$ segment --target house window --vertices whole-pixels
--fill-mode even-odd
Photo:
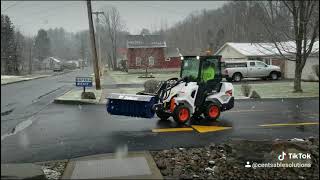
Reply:
[[[141,57],[136,57],[136,66],[141,66]]]
[[[149,66],[153,66],[154,64],[154,57],[150,56],[149,59]]]
[[[168,57],[164,60],[166,61],[170,61],[171,59],[172,58]]]

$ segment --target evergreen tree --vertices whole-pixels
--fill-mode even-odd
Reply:
[[[12,71],[13,67],[12,62],[15,56],[15,50],[14,45],[15,47],[14,34],[14,27],[10,19],[7,15],[2,15],[1,13],[1,73],[4,74],[10,74],[14,71]]]
[[[35,54],[39,61],[42,61],[47,57],[51,55],[50,47],[50,40],[48,36],[46,31],[42,29],[41,28],[38,32],[38,33],[35,40]]]

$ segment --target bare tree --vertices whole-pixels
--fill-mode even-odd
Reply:
[[[302,71],[309,56],[312,52],[314,43],[319,36],[319,1],[277,1],[273,2],[269,1],[268,3],[262,1],[260,4],[265,13],[266,16],[260,16],[261,20],[269,36],[269,40],[273,43],[275,47],[278,51],[280,55],[290,61],[295,61],[295,69],[294,88],[294,92],[302,92],[301,81]],[[291,41],[294,43],[292,47],[288,47],[280,42],[284,40]],[[282,24],[281,20],[289,18],[291,24]],[[290,51],[293,47],[294,51]],[[288,57],[288,53],[292,55]]]
[[[117,39],[118,34],[124,27],[124,25],[122,23],[119,11],[114,7],[109,8],[111,9],[105,8],[104,10],[104,14],[105,18],[103,22],[105,24],[106,28],[106,32],[111,41],[112,48],[111,49],[112,67],[114,70],[117,69],[117,46]]]
[[[15,34],[15,43],[14,47],[15,51],[14,57],[15,57],[13,61],[14,74],[20,75],[19,74],[21,73],[23,66],[23,60],[24,62],[23,54],[25,38],[24,37],[20,32],[19,29]]]
[[[156,58],[159,57],[158,54],[157,48],[143,48],[142,51],[140,51],[139,55],[142,59],[142,65],[145,71],[145,73],[144,77],[152,77],[148,75],[150,74],[149,73],[148,70],[152,68],[155,64],[156,62]]]

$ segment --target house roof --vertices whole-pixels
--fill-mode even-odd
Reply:
[[[158,35],[128,35],[127,38],[127,48],[149,48],[162,47],[166,47],[166,43],[163,37],[164,36]]]
[[[44,59],[43,62],[46,62],[50,60],[54,61],[58,63],[59,63],[62,61],[58,59],[53,57],[48,57]]]
[[[52,60],[58,63],[62,62],[61,61],[53,57],[50,57]]]
[[[274,43],[237,43],[229,42],[225,44],[215,53],[218,54],[227,46],[231,47],[241,54],[245,56],[276,56],[280,55],[280,54]],[[281,51],[282,54],[287,56],[294,55],[296,51],[296,43],[293,41],[289,41],[287,42],[281,42],[277,43],[277,45]],[[313,46],[312,50],[312,54],[318,53],[319,51],[319,41],[316,41]]]

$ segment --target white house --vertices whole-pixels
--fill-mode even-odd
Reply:
[[[52,70],[56,67],[61,66],[61,60],[58,59],[53,57],[48,57],[46,58],[42,61],[42,63],[43,69],[47,69]]]
[[[290,61],[280,55],[283,55],[290,59],[295,60],[295,54],[296,46],[295,42],[289,41],[291,42],[280,42],[277,44],[279,49],[282,51],[280,53],[276,47],[273,43],[237,43],[229,42],[224,44],[215,54],[218,55],[222,55],[223,60],[229,61],[236,60],[260,60],[266,62],[264,63],[280,66],[284,77],[289,79],[294,78],[295,61]],[[312,71],[312,66],[316,64],[319,65],[319,41],[316,41],[313,46],[310,56],[308,58],[302,73],[302,79],[317,79],[315,74],[313,70]]]

